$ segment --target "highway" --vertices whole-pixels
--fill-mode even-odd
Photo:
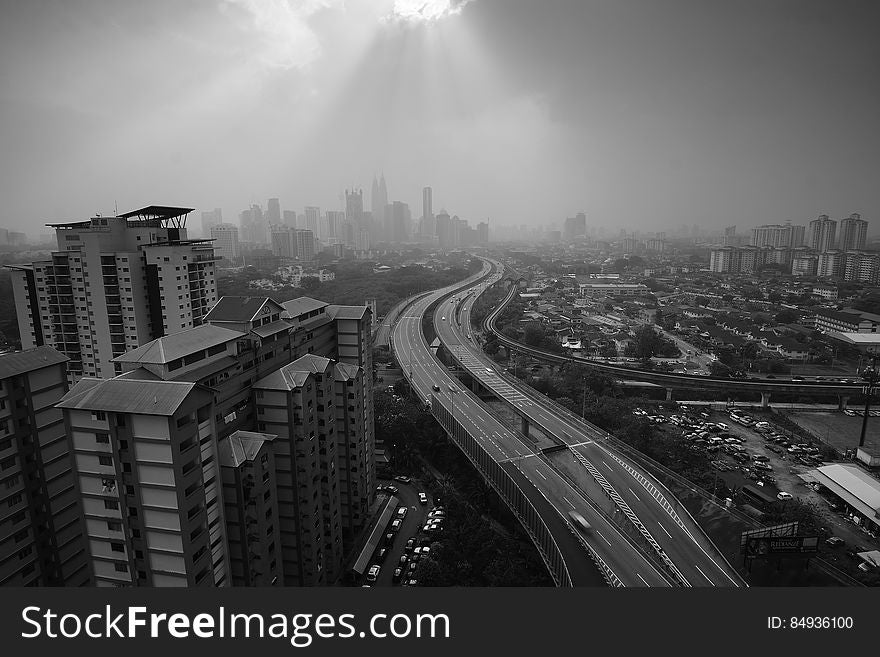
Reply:
[[[461,306],[457,316],[451,302],[444,302],[435,312],[434,321],[438,336],[457,361],[487,389],[510,405],[533,425],[567,445],[571,453],[552,458],[591,499],[599,500],[610,495],[614,503],[630,520],[650,547],[682,586],[743,586],[744,582],[669,491],[657,481],[618,454],[607,444],[605,432],[584,422],[536,391],[503,373],[499,366],[481,351],[474,341],[469,321],[471,309],[480,286],[471,286],[475,294],[462,293],[458,296]],[[549,482],[555,469],[537,458],[522,459],[525,471],[532,477],[544,477]],[[562,508],[577,506],[564,497]]]
[[[625,534],[610,516],[605,514],[585,496],[583,490],[554,468],[532,442],[511,430],[489,412],[485,405],[441,364],[431,352],[422,334],[422,316],[431,304],[456,290],[459,284],[430,294],[418,300],[401,314],[392,330],[392,344],[401,368],[411,380],[414,390],[426,402],[433,398],[459,422],[463,424],[489,455],[515,482],[532,504],[546,525],[563,557],[572,586],[599,585],[602,580],[588,550],[606,567],[614,584],[622,586],[662,586],[679,585],[651,553]],[[568,516],[570,510],[576,510],[586,517],[594,529],[586,532],[578,531]],[[438,313],[454,310],[447,300],[439,304]],[[487,282],[494,282],[499,276],[493,272]],[[481,282],[473,282],[470,287],[479,288]],[[487,266],[481,275],[490,273]]]

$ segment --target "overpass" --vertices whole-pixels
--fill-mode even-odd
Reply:
[[[444,300],[462,289],[479,289],[498,278],[487,263],[482,272],[459,284],[436,291],[417,300],[402,313],[392,329],[392,348],[413,389],[428,405],[453,442],[518,518],[535,545],[557,586],[585,586],[605,583],[612,586],[670,586],[683,585],[656,551],[650,548],[623,513],[610,512],[597,485],[585,485],[552,464],[548,455],[524,435],[513,431],[488,411],[485,405],[441,364],[431,352],[422,332],[422,317],[428,308],[439,303],[438,313],[450,310]],[[574,509],[585,516],[594,528],[587,533],[577,530],[568,513]]]
[[[527,354],[537,359],[552,363],[577,363],[624,380],[653,383],[666,389],[667,399],[671,399],[673,389],[693,389],[760,393],[762,406],[769,406],[772,393],[796,394],[804,397],[837,396],[840,409],[845,409],[851,396],[861,394],[863,385],[828,382],[800,382],[777,380],[742,380],[643,370],[599,362],[591,359],[565,354],[560,354],[527,345],[503,334],[494,327],[497,318],[518,292],[514,284],[500,305],[486,316],[483,322],[484,330],[492,335],[509,350]]]
[[[623,536],[635,542],[649,555],[656,567],[678,586],[743,586],[744,582],[708,538],[687,511],[664,486],[619,452],[612,437],[515,379],[498,370],[496,364],[485,356],[470,336],[469,319],[471,307],[478,294],[461,296],[460,308],[441,303],[434,313],[434,324],[439,339],[458,367],[470,377],[476,389],[485,390],[504,402],[521,421],[520,435],[530,437],[532,427],[539,430],[543,444],[553,444],[538,450],[549,468],[564,478],[606,516],[620,519]]]

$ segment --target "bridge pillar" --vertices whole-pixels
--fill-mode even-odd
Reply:
[[[666,401],[672,401],[673,397],[673,388],[666,388]]]
[[[527,417],[523,415],[521,418],[521,430],[524,435],[529,436],[529,423]]]
[[[765,408],[769,406],[770,402],[771,394],[769,391],[761,391],[761,406]]]
[[[471,387],[472,391],[476,394],[479,394],[480,388],[479,381],[475,377],[471,377]]]
[[[846,410],[849,399],[849,395],[843,396],[845,395],[841,395],[840,397],[839,395],[839,410]]]

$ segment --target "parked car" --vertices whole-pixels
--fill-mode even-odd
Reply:
[[[830,546],[835,547],[842,545],[845,543],[841,538],[834,536],[826,538],[825,543]]]
[[[395,533],[399,531],[402,526],[402,522],[400,519],[396,519],[391,523],[390,530]]]
[[[374,565],[370,567],[370,568],[366,576],[366,582],[375,582],[377,579],[381,569],[379,565]]]
[[[780,491],[777,495],[777,499],[785,501],[793,499],[793,496],[789,493],[784,491]]]
[[[418,496],[421,504],[425,505],[429,502],[428,501],[427,495],[423,492],[419,492]]]
[[[406,517],[408,511],[407,507],[403,506],[397,508],[396,514],[397,518],[402,519]]]

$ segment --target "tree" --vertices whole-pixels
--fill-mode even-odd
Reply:
[[[714,361],[709,364],[709,368],[710,374],[714,377],[720,378],[724,378],[729,377],[732,370],[729,366],[719,361]]]
[[[528,346],[538,347],[543,343],[545,335],[544,329],[540,323],[532,322],[527,324],[525,328],[523,340]]]
[[[792,309],[783,309],[777,313],[774,319],[779,324],[787,324],[795,322],[798,318],[798,312]]]
[[[312,292],[318,289],[321,285],[320,281],[317,277],[311,276],[306,277],[302,277],[300,283],[300,287],[304,290],[308,292]]]

